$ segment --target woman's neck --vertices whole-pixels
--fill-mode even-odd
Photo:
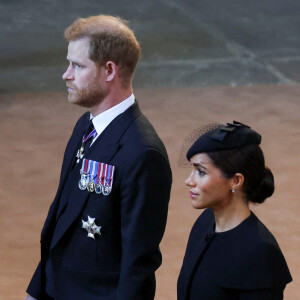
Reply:
[[[217,232],[222,232],[230,230],[236,227],[237,226],[247,218],[250,216],[251,212],[249,208],[248,203],[247,201],[233,201],[231,204],[223,208],[219,209],[213,209],[215,217],[215,221],[216,225],[215,230]]]

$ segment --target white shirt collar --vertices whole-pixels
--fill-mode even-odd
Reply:
[[[105,129],[116,117],[122,113],[132,105],[134,104],[135,99],[134,94],[130,94],[132,95],[118,104],[94,117],[90,113],[90,119],[92,119],[93,124],[97,132],[97,136],[93,139],[92,145],[94,142],[100,135]]]

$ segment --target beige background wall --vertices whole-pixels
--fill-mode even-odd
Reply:
[[[243,87],[216,87],[183,89],[137,90],[135,94],[144,112],[152,122],[166,144],[172,166],[174,181],[172,190],[167,228],[161,247],[163,255],[163,264],[157,272],[157,300],[176,300],[176,283],[191,226],[201,211],[193,210],[184,181],[190,170],[177,167],[178,155],[183,138],[193,129],[203,124],[216,121],[221,122],[236,120],[246,123],[262,134],[262,147],[265,153],[267,164],[272,170],[275,176],[276,190],[274,196],[261,205],[252,207],[254,211],[276,237],[286,258],[294,280],[287,288],[285,293],[286,299],[297,300],[299,296],[300,264],[299,256],[300,242],[299,200],[300,144],[300,132],[299,108],[300,85],[286,85]],[[25,290],[39,259],[39,240],[40,232],[48,210],[56,191],[64,149],[75,122],[84,110],[67,103],[65,93],[51,93],[35,94],[25,93],[19,94],[2,95],[0,109],[1,147],[0,158],[1,164],[0,195],[0,297],[9,300],[22,299],[25,295]]]

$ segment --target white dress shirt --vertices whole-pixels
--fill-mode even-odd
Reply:
[[[90,119],[92,119],[93,125],[97,132],[97,134],[94,138],[91,144],[92,145],[105,129],[116,117],[122,113],[132,105],[134,104],[135,100],[134,94],[130,94],[132,95],[118,104],[94,117],[90,113]]]

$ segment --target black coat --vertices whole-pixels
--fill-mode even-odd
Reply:
[[[155,291],[155,270],[161,265],[161,254],[159,250],[159,245],[165,229],[172,177],[167,154],[164,146],[151,125],[141,112],[136,102],[123,113],[113,120],[90,148],[85,152],[85,158],[115,166],[112,192],[107,196],[91,193],[86,190],[79,190],[78,183],[80,176],[79,170],[82,164],[76,164],[74,170],[70,173],[70,167],[80,145],[84,129],[89,119],[89,113],[84,114],[77,123],[66,149],[62,167],[60,182],[56,196],[51,206],[41,236],[41,261],[27,290],[29,294],[40,299],[46,299],[45,292],[45,267],[46,261],[49,255],[52,263],[55,295],[57,300],[95,299],[142,300],[153,299]],[[101,227],[101,235],[96,235],[95,240],[87,236],[87,231],[81,228],[82,220],[87,220],[88,215],[96,220],[96,224]],[[68,206],[60,218],[56,220],[61,198],[63,194],[68,196]]]
[[[206,209],[197,220],[191,232],[178,282],[178,300],[182,300],[195,299],[200,300],[204,299],[213,300],[239,299],[272,300],[282,299],[285,285],[292,280],[288,267],[281,251],[274,237],[253,213],[237,227],[229,231],[222,233],[214,233],[214,227],[215,221],[213,213],[211,209]]]

